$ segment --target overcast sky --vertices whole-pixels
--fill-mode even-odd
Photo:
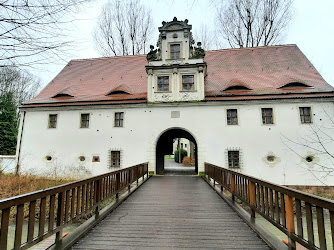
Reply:
[[[334,0],[321,0],[317,1],[311,0],[295,0],[293,5],[294,7],[294,17],[289,27],[286,38],[281,44],[296,44],[308,58],[328,83],[334,86]],[[188,19],[195,32],[203,23],[209,27],[213,27],[215,23],[214,19],[215,7],[213,1],[207,0],[159,0],[155,1],[149,0],[144,0],[143,3],[148,7],[152,9],[153,19],[156,31],[153,37],[153,43],[155,46],[158,36],[158,29],[162,21],[171,21],[175,15],[180,20]],[[75,50],[71,50],[64,60],[54,64],[46,65],[45,69],[34,72],[41,78],[44,86],[51,81],[71,59],[79,59],[100,57],[98,53],[94,50],[92,35],[92,31],[101,8],[105,0],[99,0],[87,7],[80,14],[76,15],[72,34],[75,41]]]

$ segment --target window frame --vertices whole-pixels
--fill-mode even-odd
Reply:
[[[90,113],[80,113],[80,128],[89,128],[90,124]],[[88,122],[87,123],[87,126],[83,126],[84,122],[83,124],[83,117],[84,115],[88,115],[88,119],[84,121]]]
[[[110,166],[112,167],[119,168],[121,165],[121,151],[117,150],[114,150],[110,151]],[[116,153],[116,155],[114,158],[113,153]],[[113,162],[114,160],[116,165],[113,165]]]
[[[174,60],[176,60],[182,58],[181,54],[182,48],[181,44],[183,43],[180,42],[176,42],[178,43],[171,43],[169,46],[169,59]],[[178,45],[179,47],[179,57],[174,57],[173,59],[172,55],[176,55],[174,54],[178,52],[177,51],[173,51],[172,53],[172,47],[175,48],[173,47]]]
[[[226,109],[226,124],[229,125],[233,125],[231,126],[235,125],[239,125],[238,113],[238,109],[234,108],[232,109]],[[230,116],[229,115],[229,111],[231,111],[234,110],[236,111],[236,117]],[[236,118],[236,123],[232,123],[230,122],[229,124],[229,118],[231,119]]]
[[[239,169],[241,168],[240,151],[241,150],[228,150],[227,153],[227,163],[229,170],[230,168],[233,169]],[[235,157],[234,153],[237,153],[237,157]],[[236,160],[237,162],[237,167],[235,164]],[[231,166],[230,164],[231,161]]]
[[[299,113],[299,118],[300,124],[311,124],[313,123],[312,114],[312,107],[308,106],[307,107],[303,106],[304,107],[298,107]],[[304,111],[304,109],[308,109],[309,110],[309,114],[307,115],[306,116],[303,110],[303,113],[301,112],[303,108]],[[306,117],[308,116],[309,118],[309,122],[306,122],[305,116]]]
[[[273,125],[275,123],[274,118],[274,109],[270,107],[266,107],[268,108],[261,108],[261,115],[262,121],[262,125]],[[268,115],[264,116],[264,110],[271,110],[271,116],[270,116]],[[271,123],[268,123],[268,118],[269,118],[271,117]]]
[[[156,92],[161,92],[159,93],[166,92],[170,92],[170,83],[169,85],[170,80],[170,76],[168,75],[160,75],[162,76],[157,76]],[[168,90],[166,91],[164,90],[164,86],[166,85],[163,80],[162,86],[162,90],[159,90],[159,78],[164,78],[162,79],[167,78],[168,80]]]
[[[51,129],[56,129],[57,128],[58,114],[51,113],[53,114],[49,114],[48,117],[48,128]],[[53,128],[51,125],[51,116],[55,116],[56,118],[54,122],[55,122],[55,126]]]
[[[124,120],[125,112],[123,111],[119,111],[121,112],[114,112],[114,127],[124,127]],[[117,118],[117,114],[121,114],[122,116],[121,118]]]
[[[184,74],[186,75],[182,75],[181,78],[181,91],[188,92],[192,91],[196,91],[195,86],[195,74]],[[186,83],[187,89],[184,89],[184,84],[183,80],[185,76],[186,78],[187,76],[188,80]],[[189,77],[192,77],[193,78],[193,82],[191,82],[193,83],[189,82]],[[191,85],[189,84],[192,84],[193,88],[191,89],[187,88]]]

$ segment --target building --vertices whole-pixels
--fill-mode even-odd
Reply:
[[[64,68],[42,91],[37,97],[22,105],[20,110],[21,118],[17,152],[17,172],[45,175],[69,175],[76,176],[97,175],[118,167],[122,168],[149,161],[149,171],[156,174],[164,174],[164,155],[173,154],[173,138],[185,138],[195,144],[196,172],[200,175],[204,170],[204,161],[229,168],[279,184],[308,185],[320,185],[333,183],[334,177],[320,170],[333,165],[328,154],[323,154],[323,145],[316,143],[316,131],[333,135],[334,105],[334,90],[321,76],[296,45],[290,45],[204,51],[199,43],[195,46],[188,20],[180,21],[175,18],[170,22],[163,22],[159,30],[158,48],[151,47],[151,51],[146,55],[113,57],[70,61]],[[333,142],[326,139],[325,148],[334,152]]]

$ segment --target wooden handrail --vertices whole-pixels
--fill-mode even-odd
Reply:
[[[56,241],[61,240],[63,228],[77,219],[88,213],[95,213],[95,216],[99,216],[99,205],[113,196],[117,198],[122,190],[129,187],[132,183],[137,182],[146,175],[148,176],[148,163],[143,163],[134,166],[78,181],[73,182],[42,190],[0,200],[0,250],[6,250],[8,247],[8,231],[10,218],[15,218],[16,225],[15,228],[14,249],[26,249],[34,245],[53,234],[56,234]],[[27,240],[22,242],[23,221],[26,216],[28,219]],[[38,222],[38,235],[34,238],[35,222]],[[26,212],[25,217],[25,207],[28,208]],[[47,222],[48,227],[45,226]]]
[[[275,184],[268,182],[224,168],[207,163],[205,163],[205,176],[221,185],[222,188],[228,191],[232,194],[232,199],[237,198],[242,202],[251,208],[251,216],[255,218],[255,211],[288,236],[289,240],[289,248],[293,249],[296,247],[295,243],[297,242],[305,247],[309,249],[327,249],[326,241],[332,241],[332,246],[334,246],[334,201]],[[324,214],[329,214],[330,227],[325,228]],[[318,234],[319,242],[315,242],[314,237],[315,233],[314,228],[318,228]],[[328,229],[330,233],[330,237],[325,235]],[[306,226],[306,232],[303,231]],[[302,224],[306,221],[306,225]]]

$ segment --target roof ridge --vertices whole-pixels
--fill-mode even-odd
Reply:
[[[259,46],[253,47],[233,48],[228,48],[212,50],[207,50],[207,52],[222,51],[231,50],[235,50],[260,49],[278,47],[299,47],[295,44],[282,44],[280,45]],[[142,57],[147,55],[145,54],[141,54],[139,55],[134,55],[118,56],[100,57],[85,58],[77,59],[73,59],[69,62],[73,61],[77,61],[92,60],[103,60],[120,58],[135,57]]]
[[[229,48],[213,50],[209,50],[205,51],[207,52],[224,51],[231,50],[229,51],[234,50],[232,51],[237,50],[247,50],[262,49],[278,47],[299,47],[295,44],[284,44],[282,45],[278,45],[262,46],[251,47],[235,48]]]
[[[136,57],[141,57],[146,56],[146,54],[142,54],[140,55],[134,55],[118,56],[103,57],[89,58],[73,59],[69,62],[76,61],[92,60],[104,60],[118,58]]]

